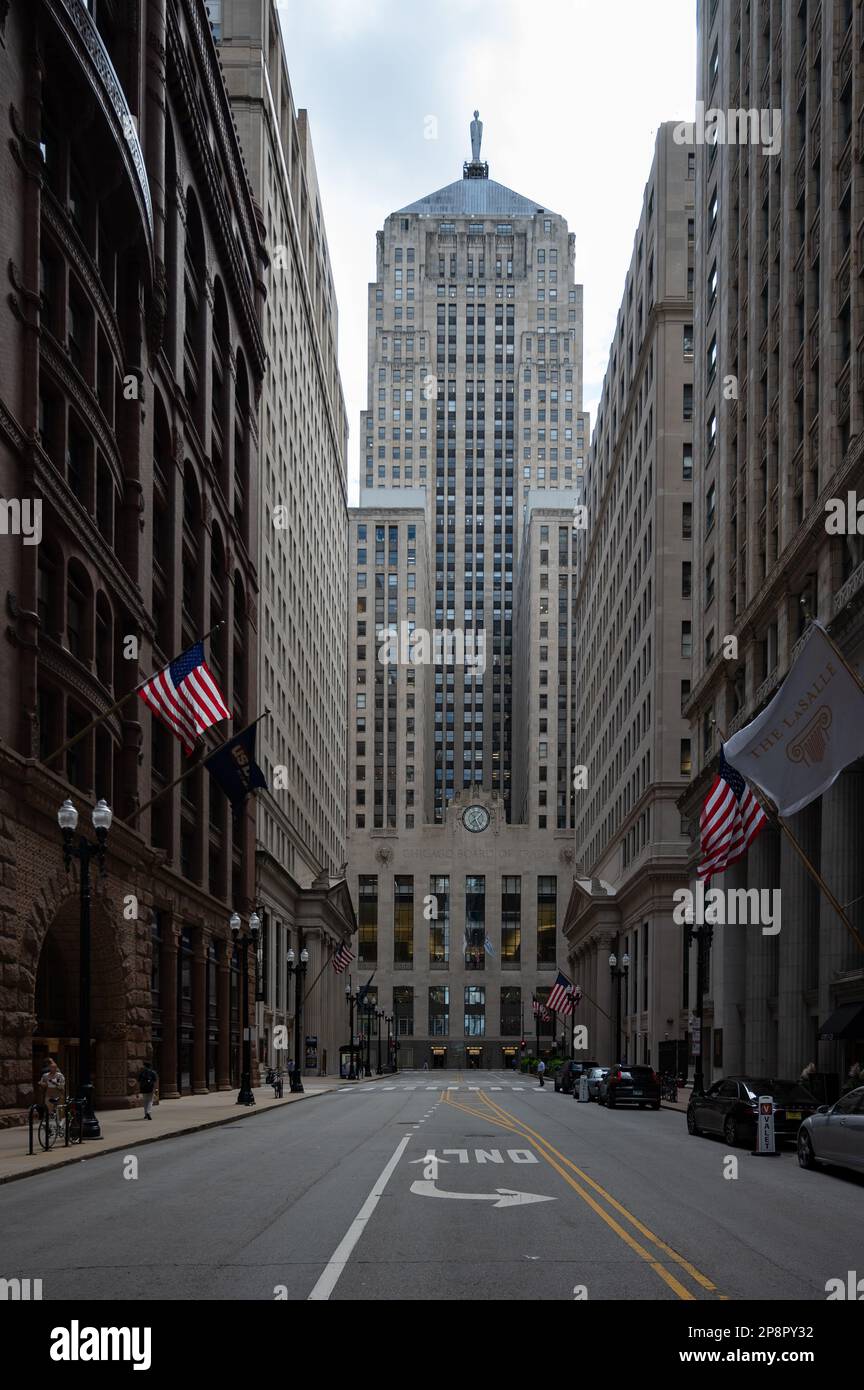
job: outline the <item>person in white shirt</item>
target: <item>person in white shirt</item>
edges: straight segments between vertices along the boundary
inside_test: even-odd
[[[53,1057],[49,1057],[47,1069],[40,1078],[39,1085],[42,1091],[43,1103],[61,1101],[65,1094],[65,1078],[56,1061]]]

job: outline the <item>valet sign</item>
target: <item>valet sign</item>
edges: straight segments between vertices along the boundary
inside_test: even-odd
[[[775,1149],[774,1103],[771,1096],[760,1096],[758,1101],[757,1152],[761,1154],[773,1154]]]

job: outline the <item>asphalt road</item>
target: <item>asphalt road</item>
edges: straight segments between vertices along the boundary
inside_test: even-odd
[[[826,1281],[864,1268],[864,1179],[800,1169],[791,1149],[778,1159],[755,1158],[718,1141],[688,1137],[683,1114],[586,1106],[512,1073],[403,1073],[163,1143],[106,1155],[0,1188],[1,1276],[42,1278],[44,1300],[184,1299],[449,1300],[471,1299],[826,1300]]]

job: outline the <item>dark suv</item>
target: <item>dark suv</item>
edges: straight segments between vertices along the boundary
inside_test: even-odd
[[[653,1109],[660,1109],[660,1081],[655,1071],[649,1065],[623,1064],[611,1067],[606,1076],[599,1081],[598,1090],[599,1103],[613,1109],[620,1104],[634,1104],[640,1107],[649,1106]]]

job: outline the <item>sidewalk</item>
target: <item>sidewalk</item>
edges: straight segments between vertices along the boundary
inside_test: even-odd
[[[303,1078],[304,1093],[293,1094],[286,1088],[282,1100],[274,1100],[272,1086],[255,1087],[256,1106],[238,1106],[236,1090],[165,1100],[154,1106],[152,1122],[144,1121],[142,1107],[98,1112],[103,1138],[68,1147],[59,1144],[47,1152],[40,1149],[34,1123],[34,1155],[27,1154],[29,1137],[27,1125],[0,1130],[0,1184],[12,1181],[114,1151],[134,1152],[143,1145],[247,1118],[333,1091],[346,1083],[338,1076]]]
[[[661,1107],[679,1111],[686,1112],[692,1091],[692,1086],[679,1086],[677,1092],[678,1098],[677,1102],[673,1102],[665,1100],[661,1100]]]

